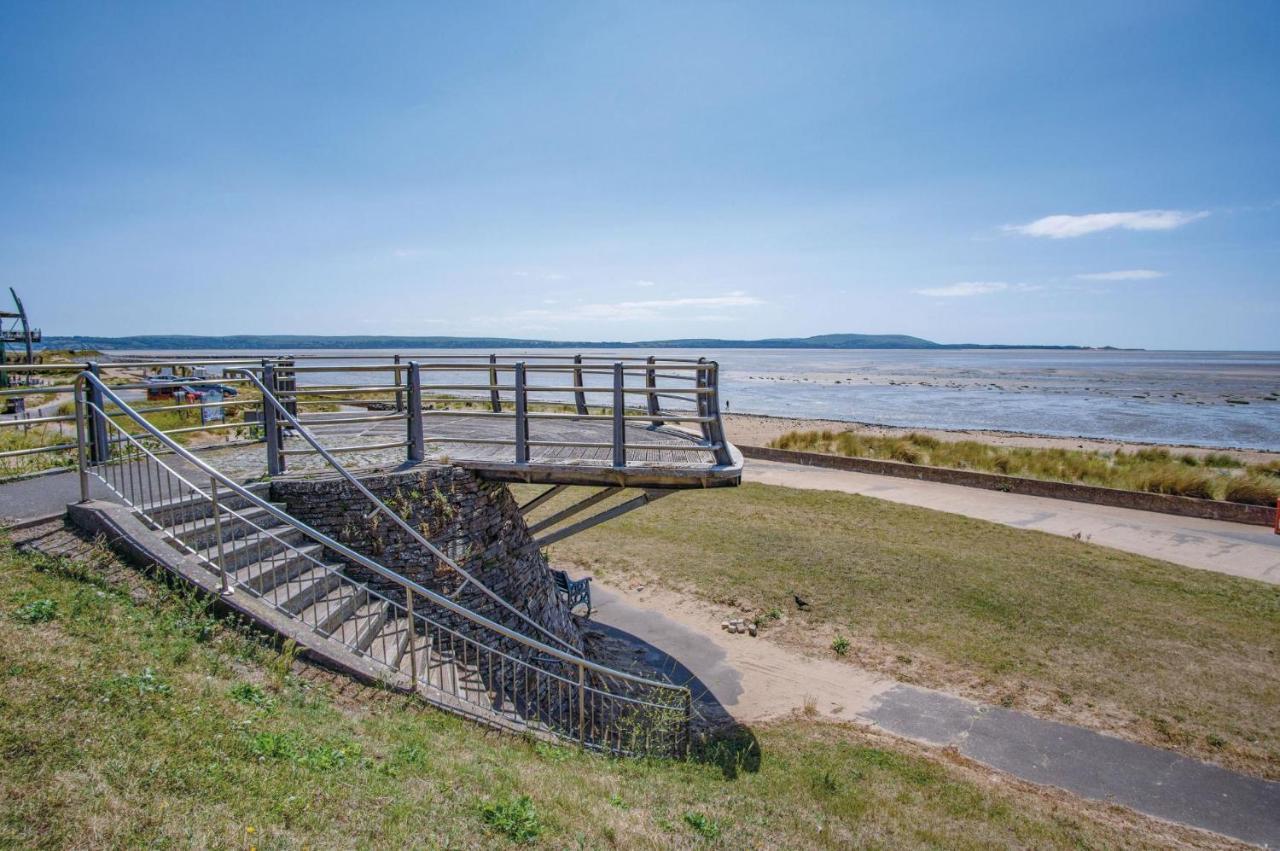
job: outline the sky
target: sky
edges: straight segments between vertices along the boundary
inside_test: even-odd
[[[1280,5],[1274,2],[734,3],[30,3],[4,1],[0,18],[0,286],[14,286],[46,334],[240,333],[490,335],[572,340],[803,336],[825,333],[902,333],[948,342],[1108,345],[1177,349],[1280,349]]]

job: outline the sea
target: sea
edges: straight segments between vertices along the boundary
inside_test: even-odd
[[[800,350],[778,349],[660,349],[651,353],[669,357],[705,358],[719,362],[722,408],[731,413],[824,419],[903,427],[960,430],[992,430],[1063,437],[1280,451],[1280,352],[1213,352],[1073,350]],[[554,354],[632,357],[649,353],[639,349],[597,350],[540,349],[528,351],[496,350],[504,359],[527,353],[531,358]],[[361,358],[386,358],[393,350],[306,350],[309,358],[342,357],[332,363],[359,363]],[[247,357],[258,354],[242,351],[130,351],[117,353],[126,357],[194,356]],[[400,350],[402,357],[426,362],[448,356],[491,352],[452,350]],[[365,384],[387,383],[385,373],[347,373],[342,380]],[[435,373],[434,381],[466,383],[481,380],[475,373]],[[301,383],[332,383],[340,376],[318,372],[301,375]],[[564,376],[543,376],[542,384],[563,383]]]

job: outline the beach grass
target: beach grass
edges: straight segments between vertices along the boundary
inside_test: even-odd
[[[1111,452],[1050,448],[1009,447],[968,440],[942,440],[926,434],[912,433],[899,437],[866,436],[849,431],[816,430],[790,432],[769,443],[774,448],[901,462],[1156,493],[1275,506],[1280,496],[1280,462],[1248,465],[1225,453],[1177,453],[1157,447]]]
[[[0,846],[126,848],[149,846],[244,848],[487,847],[613,848],[726,847],[1078,848],[1083,847],[1236,847],[1231,843],[999,776],[946,752],[931,751],[851,727],[794,718],[709,744],[691,759],[675,761],[613,759],[491,732],[403,697],[303,665],[289,647],[277,648],[234,622],[213,617],[206,601],[122,567],[102,547],[72,558],[18,553],[0,543],[0,796]]]
[[[695,596],[743,616],[760,615],[765,637],[828,656],[838,636],[849,640],[846,659],[905,681],[951,690],[983,700],[1109,731],[1272,778],[1280,778],[1280,587],[1175,565],[1066,538],[849,494],[748,484],[735,489],[681,492],[551,546],[552,559],[561,567],[590,571],[608,581],[653,584]],[[813,606],[799,612],[791,597],[797,592]],[[541,511],[552,512],[564,503],[551,500]],[[566,492],[556,499],[566,502],[581,495]],[[779,622],[767,616],[770,612],[786,613]]]

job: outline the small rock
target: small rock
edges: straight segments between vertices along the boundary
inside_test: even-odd
[[[753,623],[748,626],[748,631],[751,637],[756,637],[758,634],[758,627]]]
[[[731,622],[726,620],[721,622],[721,630],[729,630],[731,626]]]

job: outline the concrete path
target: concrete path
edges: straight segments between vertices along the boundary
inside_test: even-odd
[[[1163,750],[1011,710],[988,706],[937,691],[901,684],[843,662],[808,657],[765,640],[720,632],[717,615],[708,606],[662,591],[626,591],[595,582],[596,622],[640,639],[674,658],[694,677],[700,705],[721,708],[743,724],[779,717],[801,709],[829,718],[868,724],[892,734],[931,745],[954,747],[965,756],[1030,782],[1058,787],[1085,798],[1117,803],[1148,815],[1266,846],[1280,846],[1280,784],[1242,775]]]
[[[80,497],[78,472],[71,470],[47,473],[23,479],[0,483],[0,525],[48,516],[65,511],[67,504],[79,501]],[[110,492],[97,478],[91,478],[91,495],[95,498],[105,499],[111,496]]]
[[[841,491],[972,517],[1018,528],[1032,529],[1069,537],[1078,536],[1093,543],[1192,567],[1280,585],[1280,538],[1270,528],[1111,507],[900,478],[790,464],[751,460],[745,467],[744,480],[796,488]]]

